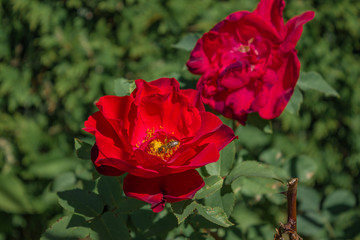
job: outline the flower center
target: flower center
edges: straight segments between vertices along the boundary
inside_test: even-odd
[[[251,44],[254,42],[254,38],[251,38],[248,42],[247,44],[242,44],[236,49],[241,53],[248,53],[253,50],[256,55],[258,55],[258,53],[256,49],[253,48],[255,47]]]
[[[153,155],[159,157],[163,160],[166,160],[171,157],[174,153],[179,147],[180,146],[180,142],[174,139],[168,140],[168,138],[166,138],[162,140],[159,138],[157,138],[153,140],[148,144],[147,151],[150,155]]]
[[[165,161],[171,157],[176,151],[180,146],[180,142],[173,137],[171,137],[173,133],[172,134],[168,134],[163,131],[164,128],[160,126],[158,131],[153,128],[149,129],[146,131],[146,135],[144,139],[135,146],[138,148],[140,148],[148,153],[148,154],[159,157],[163,160]]]

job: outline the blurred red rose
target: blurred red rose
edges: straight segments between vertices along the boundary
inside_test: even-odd
[[[198,83],[197,87],[201,94],[204,102],[220,113],[227,117],[235,119],[244,125],[249,112],[258,112],[263,119],[272,119],[278,117],[283,111],[292,95],[299,76],[300,64],[295,47],[302,34],[303,24],[313,19],[315,12],[309,11],[291,19],[284,25],[283,12],[286,3],[282,0],[261,0],[254,12],[241,11],[236,12],[228,16],[200,38],[192,52],[187,65],[192,73],[202,75]]]
[[[232,141],[235,137],[232,129],[222,123],[218,117],[211,113],[205,111],[198,92],[194,90],[180,90],[179,83],[174,79],[162,78],[148,83],[143,80],[135,80],[136,88],[130,96],[102,96],[96,105],[99,111],[91,115],[85,123],[85,131],[95,135],[96,142],[92,150],[91,158],[98,172],[104,175],[120,175],[127,172],[123,188],[126,195],[150,203],[154,212],[159,212],[164,208],[165,202],[175,202],[192,198],[197,191],[204,186],[203,180],[195,169],[219,160],[219,151]]]

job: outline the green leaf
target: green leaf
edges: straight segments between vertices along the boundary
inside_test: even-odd
[[[275,166],[280,166],[284,164],[285,160],[285,158],[283,158],[283,155],[281,151],[277,149],[271,148],[270,148],[261,153],[261,154],[258,159],[270,165]]]
[[[229,218],[230,216],[235,204],[235,195],[232,191],[231,187],[229,186],[225,186],[224,188],[216,192],[210,196],[205,198],[205,205],[211,207],[218,207],[222,209],[224,209],[224,211]],[[225,189],[229,190],[224,193]]]
[[[62,207],[71,212],[75,212],[82,215],[86,216],[91,217],[99,216],[103,211],[104,205],[100,197],[94,193],[85,191],[80,189],[74,189],[57,193],[59,199],[59,203]]]
[[[24,184],[14,175],[10,174],[0,174],[0,210],[10,213],[31,213],[33,210],[31,206],[29,198],[25,190]]]
[[[40,161],[30,165],[27,170],[23,171],[23,175],[30,178],[36,177],[41,178],[46,178],[51,179],[60,174],[64,172],[68,172],[75,169],[80,163],[76,157],[70,158],[72,157],[65,157],[63,158],[59,158],[53,159],[46,161]]]
[[[235,180],[240,177],[251,177],[268,178],[277,180],[282,181],[280,176],[283,174],[277,169],[268,165],[262,164],[256,161],[246,161],[239,163],[232,171],[226,179],[224,183],[229,184]]]
[[[250,113],[247,118],[247,123],[251,124],[251,125],[256,127],[257,128],[264,131],[264,132],[268,134],[272,134],[273,132],[272,127],[272,123],[270,120],[264,119],[259,116],[259,114],[254,112],[255,113]]]
[[[178,226],[176,218],[172,214],[168,214],[158,220],[154,223],[152,225],[147,232],[144,233],[144,236],[148,238],[155,235],[158,236],[158,239],[165,239],[166,236],[170,231]]]
[[[130,95],[133,90],[134,90],[136,86],[134,81],[128,80],[124,78],[114,79],[114,91],[115,95],[120,96],[125,96]]]
[[[300,89],[304,91],[309,90],[315,90],[323,93],[327,96],[329,96],[340,97],[340,96],[337,91],[330,86],[323,78],[319,73],[315,72],[301,72],[300,75],[297,85]]]
[[[91,153],[92,145],[88,143],[87,143],[82,140],[78,138],[74,138],[74,143],[77,157],[81,159],[90,160],[91,158]]]
[[[72,172],[67,172],[60,175],[55,178],[53,184],[52,189],[54,192],[63,191],[68,189],[73,188],[76,181],[76,177],[74,173]]]
[[[135,210],[131,215],[131,219],[133,224],[142,231],[144,231],[148,229],[153,225],[153,221],[156,215],[152,210],[148,209],[138,209],[140,210]]]
[[[326,221],[322,215],[318,213],[314,212],[307,212],[305,213],[297,216],[297,227],[298,231],[301,235],[314,236],[318,235],[320,232],[324,230],[323,228],[326,223]]]
[[[177,203],[172,203],[171,206],[172,209],[174,214],[178,221],[178,224],[182,223],[190,214],[194,211],[198,204],[194,201],[190,200],[184,200],[186,201],[175,202]]]
[[[356,206],[356,199],[353,193],[349,191],[344,189],[340,189],[335,191],[324,199],[323,208],[327,211],[332,215],[337,215],[341,213],[349,210]]]
[[[232,168],[235,156],[235,143],[234,141],[230,143],[220,152],[220,159],[216,162],[206,165],[205,167],[207,171],[210,175],[219,175],[224,177],[224,176],[228,175],[228,174],[231,169]]]
[[[299,205],[299,210],[303,211],[307,211],[312,212],[320,211],[320,203],[321,199],[319,194],[315,189],[301,185],[298,186],[297,194],[297,198],[300,204]]]
[[[238,138],[238,139],[235,143],[244,148],[248,150],[252,150],[255,151],[269,143],[271,140],[271,135],[268,134],[256,127],[251,125],[247,125],[245,126],[240,126],[236,129],[235,134]]]
[[[200,37],[196,34],[187,34],[177,43],[171,46],[178,49],[187,50],[185,51],[190,51],[194,48],[196,43],[199,38]]]
[[[124,195],[121,199],[121,200],[116,211],[118,213],[126,213],[131,212],[142,207],[143,206],[147,204],[146,202],[136,199],[129,197],[124,197]]]
[[[260,215],[256,213],[253,209],[250,209],[244,202],[240,202],[238,203],[237,203],[232,214],[233,219],[235,220],[237,224],[236,225],[240,230],[244,232],[250,227],[254,225],[258,225],[262,223],[263,221]]]
[[[248,196],[256,196],[260,194],[268,194],[272,193],[277,194],[287,189],[284,189],[284,185],[277,180],[275,180],[271,178],[263,178],[245,177],[241,177],[233,181],[231,186],[232,186],[234,192],[236,193],[240,191],[242,193]]]
[[[128,230],[126,226],[126,216],[124,215],[115,215],[115,214],[111,212],[107,212],[105,213],[99,217],[95,218],[90,224],[92,230],[93,230],[90,234],[91,239],[94,240],[98,239],[101,240],[105,239],[108,240],[126,240],[130,239],[129,231]]]
[[[116,177],[106,176],[101,176],[99,180],[97,185],[99,194],[100,196],[106,204],[107,205],[109,206],[110,210],[114,209],[119,207],[123,198],[122,193],[122,188],[120,183]]]
[[[227,216],[223,209],[216,207],[203,206],[199,204],[198,203],[196,208],[198,212],[198,214],[202,216],[209,221],[214,223],[223,227],[228,227],[233,225],[234,224],[229,221]]]
[[[89,235],[90,231],[88,227],[86,222],[83,223],[84,226],[81,226],[71,227],[72,224],[70,223],[73,219],[69,216],[65,216],[56,222],[48,229],[43,233],[41,238],[39,239],[42,240],[55,240],[53,239],[62,240],[76,240],[85,238]]]
[[[297,114],[298,116],[300,109],[300,107],[303,101],[303,95],[299,89],[298,87],[295,87],[293,94],[285,109],[288,112],[292,114]]]
[[[204,198],[209,196],[221,188],[223,184],[223,178],[219,176],[210,176],[204,179],[205,185],[205,186],[198,191],[195,196],[196,199],[199,199]]]
[[[315,160],[305,155],[301,155],[291,159],[285,163],[285,168],[289,170],[288,171],[291,177],[298,177],[300,182],[307,182],[311,180],[315,174],[317,170],[317,164]]]

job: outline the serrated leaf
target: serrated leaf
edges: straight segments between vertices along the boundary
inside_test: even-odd
[[[59,204],[68,211],[77,213],[86,216],[90,217],[94,217],[99,215],[103,212],[104,205],[100,197],[94,193],[85,191],[80,189],[67,190],[69,191],[58,192],[57,194],[59,198]]]
[[[25,185],[15,175],[9,174],[0,174],[0,210],[10,213],[29,213],[33,211],[31,206],[30,201],[25,189]]]
[[[195,209],[197,205],[198,204],[194,201],[190,200],[184,200],[186,201],[175,202],[177,203],[172,203],[171,206],[172,209],[174,214],[178,221],[178,224],[182,223]]]
[[[135,82],[124,78],[114,79],[114,91],[115,95],[120,96],[125,96],[130,95],[130,93],[134,90],[136,86],[135,87]]]
[[[304,91],[309,90],[315,90],[323,93],[327,96],[329,96],[340,97],[340,96],[337,91],[330,86],[323,78],[319,73],[315,72],[301,72],[300,75],[297,85],[300,89]]]
[[[298,116],[300,109],[301,105],[303,101],[303,95],[299,89],[298,87],[295,87],[293,94],[285,109],[288,112],[292,114],[297,114]]]
[[[278,176],[282,174],[275,174],[277,169],[272,167],[268,165],[262,164],[256,161],[246,161],[239,163],[232,171],[226,179],[224,183],[229,184],[235,180],[240,177],[253,177],[266,178],[275,179],[281,181],[282,181],[280,176]]]
[[[223,209],[216,207],[203,206],[199,204],[197,204],[196,208],[198,212],[198,214],[202,216],[209,221],[214,223],[223,227],[229,227],[233,225],[234,224],[229,221],[227,216]]]
[[[43,233],[41,238],[39,239],[42,240],[51,240],[58,239],[75,240],[82,239],[88,236],[90,232],[90,228],[86,225],[82,226],[71,227],[71,223],[72,217],[68,216],[65,216],[56,222],[48,229]]]
[[[100,216],[101,217],[96,218],[92,221],[90,225],[92,230],[93,230],[90,234],[91,239],[94,240],[98,239],[101,240],[105,239],[108,240],[126,240],[130,239],[129,231],[128,230],[126,226],[126,216],[124,215],[115,215],[115,214],[111,212],[107,212]]]
[[[99,195],[108,206],[109,206],[110,210],[114,209],[119,207],[123,198],[122,193],[122,188],[119,181],[118,181],[116,177],[106,176],[101,176],[98,182],[97,186],[99,194]]]
[[[205,186],[198,191],[195,196],[195,199],[199,199],[204,198],[209,196],[221,188],[223,184],[223,178],[219,176],[210,176],[204,179],[205,185]]]
[[[230,186],[226,186],[222,189],[216,192],[210,196],[205,198],[205,205],[211,207],[220,207],[218,208],[224,209],[224,211],[229,218],[230,216],[235,204],[235,195],[232,191]],[[228,188],[230,190],[224,193],[223,194],[223,190]]]
[[[198,35],[194,34],[187,34],[177,43],[171,46],[178,49],[184,49],[182,50],[190,51],[194,48],[196,43],[199,38]]]
[[[91,153],[92,145],[89,144],[78,138],[74,138],[74,143],[77,157],[81,159],[90,160],[91,158]]]

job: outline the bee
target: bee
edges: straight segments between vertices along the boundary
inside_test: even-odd
[[[176,140],[172,140],[167,143],[163,145],[158,148],[158,153],[165,153],[169,151],[170,149],[174,148],[180,144],[180,142]]]

